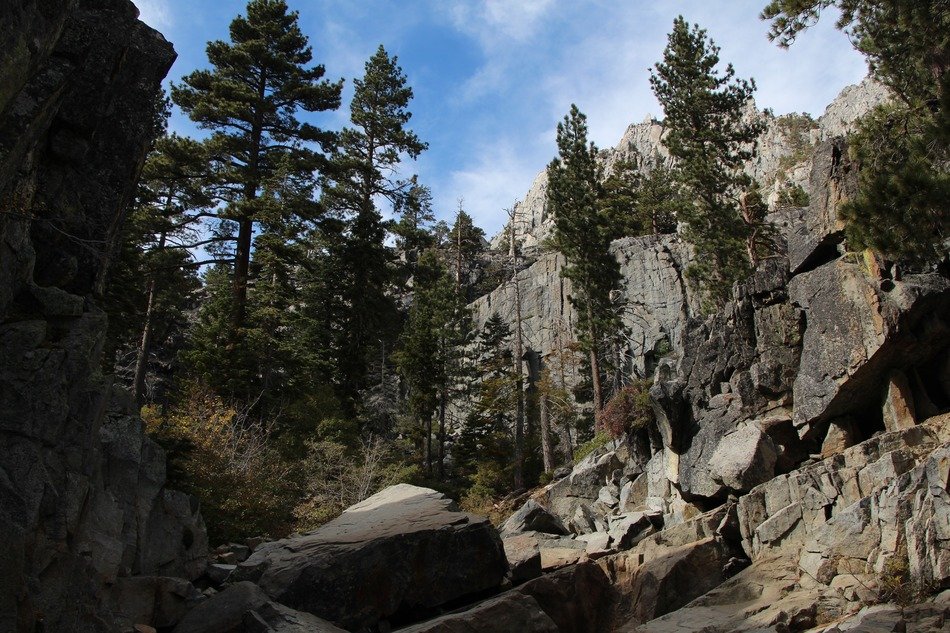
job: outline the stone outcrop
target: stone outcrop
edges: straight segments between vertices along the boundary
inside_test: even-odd
[[[288,607],[313,614],[352,631],[375,628],[379,622],[409,623],[435,613],[444,604],[498,588],[508,569],[501,538],[487,519],[458,511],[453,502],[436,491],[403,484],[388,488],[345,511],[341,516],[309,534],[263,544],[235,571],[235,580],[253,580],[271,599]]]
[[[109,254],[130,203],[140,168],[157,130],[155,119],[160,83],[175,57],[171,44],[138,20],[136,8],[128,0],[28,0],[0,6],[0,173],[0,528],[5,542],[0,551],[0,631],[110,631],[116,626],[109,600],[136,585],[132,575],[195,577],[203,571],[207,543],[196,501],[165,488],[164,453],[144,435],[142,422],[100,369],[106,317],[96,305],[108,273]],[[167,615],[172,602],[151,605],[151,612]],[[138,610],[150,611],[142,601],[132,601]]]

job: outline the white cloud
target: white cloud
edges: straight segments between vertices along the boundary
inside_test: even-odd
[[[140,13],[140,20],[146,24],[156,29],[168,28],[173,25],[172,14],[167,0],[133,0]]]
[[[473,157],[467,166],[449,173],[445,183],[436,183],[434,190],[436,208],[455,211],[457,198],[464,198],[464,208],[473,218],[476,224],[484,229],[489,236],[500,230],[504,222],[504,209],[509,208],[524,196],[539,169],[530,156],[526,155],[523,147],[509,139],[479,145],[472,150]]]

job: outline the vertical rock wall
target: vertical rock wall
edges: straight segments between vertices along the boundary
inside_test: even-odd
[[[0,631],[112,631],[111,615],[100,605],[104,591],[117,577],[140,573],[194,576],[202,570],[206,539],[197,506],[185,495],[164,489],[164,453],[144,435],[141,421],[101,369],[101,353],[107,322],[96,302],[107,274],[109,253],[134,191],[136,178],[156,132],[156,103],[160,83],[175,58],[174,50],[160,35],[137,20],[137,11],[129,0],[28,0],[0,4],[0,219],[0,535]]]

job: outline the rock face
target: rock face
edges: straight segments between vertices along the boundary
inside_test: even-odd
[[[166,489],[163,451],[144,436],[141,422],[101,370],[101,351],[107,319],[95,303],[107,276],[109,253],[134,191],[136,178],[157,128],[154,122],[159,85],[175,57],[172,47],[156,32],[137,21],[137,11],[128,0],[27,0],[0,6],[0,184],[0,528],[5,540],[0,552],[0,631],[108,631],[114,624],[103,593],[119,579],[133,574],[195,576],[203,570],[207,541],[195,501]]]
[[[341,516],[312,533],[262,545],[235,571],[235,578],[253,580],[277,603],[313,614],[351,630],[370,629],[383,619],[396,623],[417,621],[445,603],[498,587],[508,569],[501,539],[487,519],[457,511],[453,502],[435,491],[403,484],[389,488],[346,510]]]

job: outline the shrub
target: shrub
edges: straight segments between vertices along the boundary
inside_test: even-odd
[[[346,508],[367,498],[385,487],[412,479],[415,471],[401,459],[399,453],[391,443],[378,436],[368,436],[354,449],[335,441],[312,441],[307,443],[308,453],[301,466],[306,476],[306,497],[293,508],[296,529],[300,531],[311,530],[336,517]]]
[[[169,484],[199,498],[212,542],[226,542],[257,534],[283,536],[291,527],[290,509],[300,492],[292,476],[294,465],[284,459],[274,447],[272,423],[253,417],[247,407],[241,408],[227,402],[200,386],[191,386],[183,400],[168,412],[160,413],[155,407],[145,407],[142,412],[147,432],[169,451]]]
[[[637,380],[619,390],[611,399],[601,413],[601,422],[603,427],[613,438],[617,438],[626,433],[644,429],[655,420],[650,402],[649,389],[651,383],[647,380]]]
[[[611,436],[605,432],[599,432],[590,440],[576,447],[573,452],[575,463],[580,462],[582,460],[595,450],[604,446],[611,440]]]

